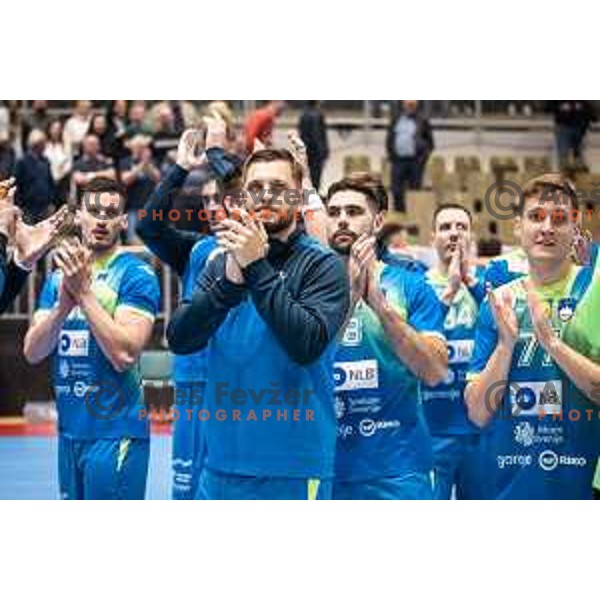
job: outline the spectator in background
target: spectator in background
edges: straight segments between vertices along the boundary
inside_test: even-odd
[[[8,108],[0,103],[0,181],[6,180],[14,175],[16,163],[16,153],[11,143],[10,134],[10,113]]]
[[[54,181],[52,176],[50,163],[45,155],[46,136],[43,131],[35,129],[30,132],[27,142],[27,150],[21,159],[17,162],[15,174],[16,182],[16,188],[15,203],[22,208],[25,222],[30,223],[36,222],[49,216],[53,211],[56,191]]]
[[[22,122],[22,128],[21,132],[22,136],[22,148],[26,147],[28,138],[30,133],[33,129],[37,129],[41,131],[46,131],[51,120],[51,118],[47,110],[47,100],[31,100],[31,111]]]
[[[103,113],[97,113],[92,116],[88,133],[94,135],[99,139],[100,145],[100,151],[102,155],[112,159],[112,144],[109,138],[108,124],[106,117]]]
[[[127,119],[127,100],[114,100],[109,102],[106,109],[107,131],[109,150],[107,154],[118,165],[121,160],[126,157],[128,153],[124,144],[126,135]]]
[[[154,154],[156,159],[159,163],[163,162],[169,149],[176,145],[178,137],[177,130],[175,124],[175,118],[170,105],[163,102],[156,113],[155,128],[153,136],[154,144]]]
[[[254,150],[256,140],[264,146],[268,147],[272,145],[272,136],[276,120],[283,112],[285,105],[285,101],[270,101],[267,105],[252,112],[247,119],[245,124],[246,152],[250,155]]]
[[[72,164],[72,158],[69,147],[65,143],[63,139],[63,130],[62,123],[59,119],[55,119],[49,123],[47,130],[47,141],[44,153],[50,164],[52,175],[56,190],[56,200],[61,204],[66,202],[68,196],[70,179],[70,175]]]
[[[128,242],[132,243],[136,236],[135,229],[138,222],[138,210],[142,208],[161,178],[161,174],[153,159],[150,138],[137,134],[128,144],[131,155],[122,160],[119,167],[122,183],[126,186],[127,194],[128,229]]]
[[[405,100],[401,102],[401,110],[392,120],[388,129],[386,142],[388,157],[391,164],[391,184],[395,211],[405,212],[405,195],[406,189],[420,189],[427,161],[434,148],[434,142],[430,122],[418,111],[418,100]]]
[[[146,121],[146,106],[145,101],[134,101],[129,109],[128,117],[129,121],[125,133],[125,138],[130,139],[136,135],[152,135],[152,130]]]
[[[111,159],[102,155],[100,149],[100,142],[97,136],[92,134],[87,134],[83,140],[82,145],[82,153],[79,159],[76,160],[73,166],[73,173],[72,180],[75,186],[77,198],[81,198],[82,188],[93,179],[97,177],[103,177],[116,179],[116,173]]]
[[[324,115],[320,108],[318,101],[308,101],[305,108],[300,117],[298,126],[299,134],[306,147],[309,168],[312,184],[318,190],[321,184],[321,177],[324,165],[328,157],[329,153],[326,124]]]
[[[74,114],[66,121],[63,132],[63,139],[70,149],[71,154],[76,157],[80,152],[80,146],[90,127],[92,103],[86,100],[80,100],[75,102]]]
[[[558,100],[549,103],[549,107],[554,117],[556,143],[560,170],[572,166],[579,169],[587,169],[583,155],[584,140],[592,122],[596,121],[596,115],[591,102],[583,100],[576,101],[572,100]]]

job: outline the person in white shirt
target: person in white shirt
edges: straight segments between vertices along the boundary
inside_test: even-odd
[[[69,146],[63,141],[63,128],[62,123],[58,118],[50,122],[47,132],[47,142],[44,153],[50,164],[52,176],[56,184],[57,192],[59,201],[65,201],[69,186],[69,177],[72,166],[72,157]]]
[[[74,113],[65,123],[63,134],[63,139],[70,149],[72,155],[79,153],[79,147],[89,129],[91,118],[92,103],[87,100],[78,100],[75,104]]]

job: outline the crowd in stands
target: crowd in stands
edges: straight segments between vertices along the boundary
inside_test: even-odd
[[[80,198],[82,188],[95,177],[102,176],[120,180],[127,189],[130,230],[127,241],[133,241],[137,212],[173,161],[177,139],[187,127],[202,127],[202,116],[216,111],[227,125],[228,152],[237,155],[241,161],[257,147],[270,145],[276,122],[286,108],[284,101],[270,101],[251,112],[240,126],[229,104],[219,101],[209,103],[201,109],[189,101],[161,101],[157,102],[114,100],[101,104],[83,100],[75,101],[66,113],[61,115],[44,100],[29,101],[25,111],[19,101],[0,103],[0,180],[15,176],[18,193],[16,201],[23,211],[26,222],[32,223],[47,217],[70,199]],[[386,152],[391,168],[391,191],[395,210],[405,211],[405,190],[421,188],[427,162],[434,149],[433,129],[427,116],[432,106],[418,101],[385,101],[389,122],[386,140]],[[583,164],[583,142],[595,115],[591,101],[555,101],[545,104],[545,111],[554,116],[559,164],[572,160]],[[321,186],[323,170],[329,154],[325,116],[322,105],[317,101],[303,102],[297,125],[298,131],[306,146],[312,183],[318,190]],[[189,175],[177,208],[192,208],[206,174],[201,167]],[[471,101],[453,101],[452,107],[461,102],[468,108]],[[523,107],[536,106],[522,100]],[[377,109],[383,101],[372,103]]]

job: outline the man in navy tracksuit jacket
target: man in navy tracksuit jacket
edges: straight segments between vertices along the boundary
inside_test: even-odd
[[[292,155],[284,150],[267,149],[254,153],[245,166],[243,203],[246,210],[256,210],[257,222],[243,210],[238,221],[233,218],[223,221],[224,229],[217,234],[221,252],[208,261],[190,300],[175,313],[168,329],[169,344],[175,353],[186,354],[208,347],[208,377],[205,406],[207,457],[198,488],[200,499],[313,499],[330,497],[335,453],[336,427],[333,399],[333,362],[337,336],[349,307],[349,292],[346,273],[339,257],[297,228],[295,211],[289,210],[292,200],[285,192],[299,192],[301,176]]]

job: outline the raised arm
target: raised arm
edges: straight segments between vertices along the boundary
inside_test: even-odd
[[[241,283],[241,274],[237,273],[234,281],[227,277],[226,261],[232,261],[231,257],[224,254],[213,259],[202,272],[190,301],[184,302],[174,313],[168,327],[167,337],[171,350],[176,354],[189,354],[204,348],[226,318],[229,310],[241,302],[246,294],[246,289]]]
[[[421,276],[411,276],[411,287],[408,305],[408,320],[404,319],[398,311],[385,297],[380,287],[373,262],[369,269],[366,301],[379,318],[383,328],[398,359],[409,368],[412,373],[428,385],[433,386],[439,384],[444,378],[447,372],[447,348],[442,332],[446,310],[438,300],[433,289],[429,287]]]
[[[517,320],[509,297],[500,298],[493,292],[481,308],[476,329],[474,352],[468,375],[469,381],[465,391],[465,398],[469,419],[480,427],[484,427],[495,415],[502,403],[508,381],[513,352],[519,333]]]

